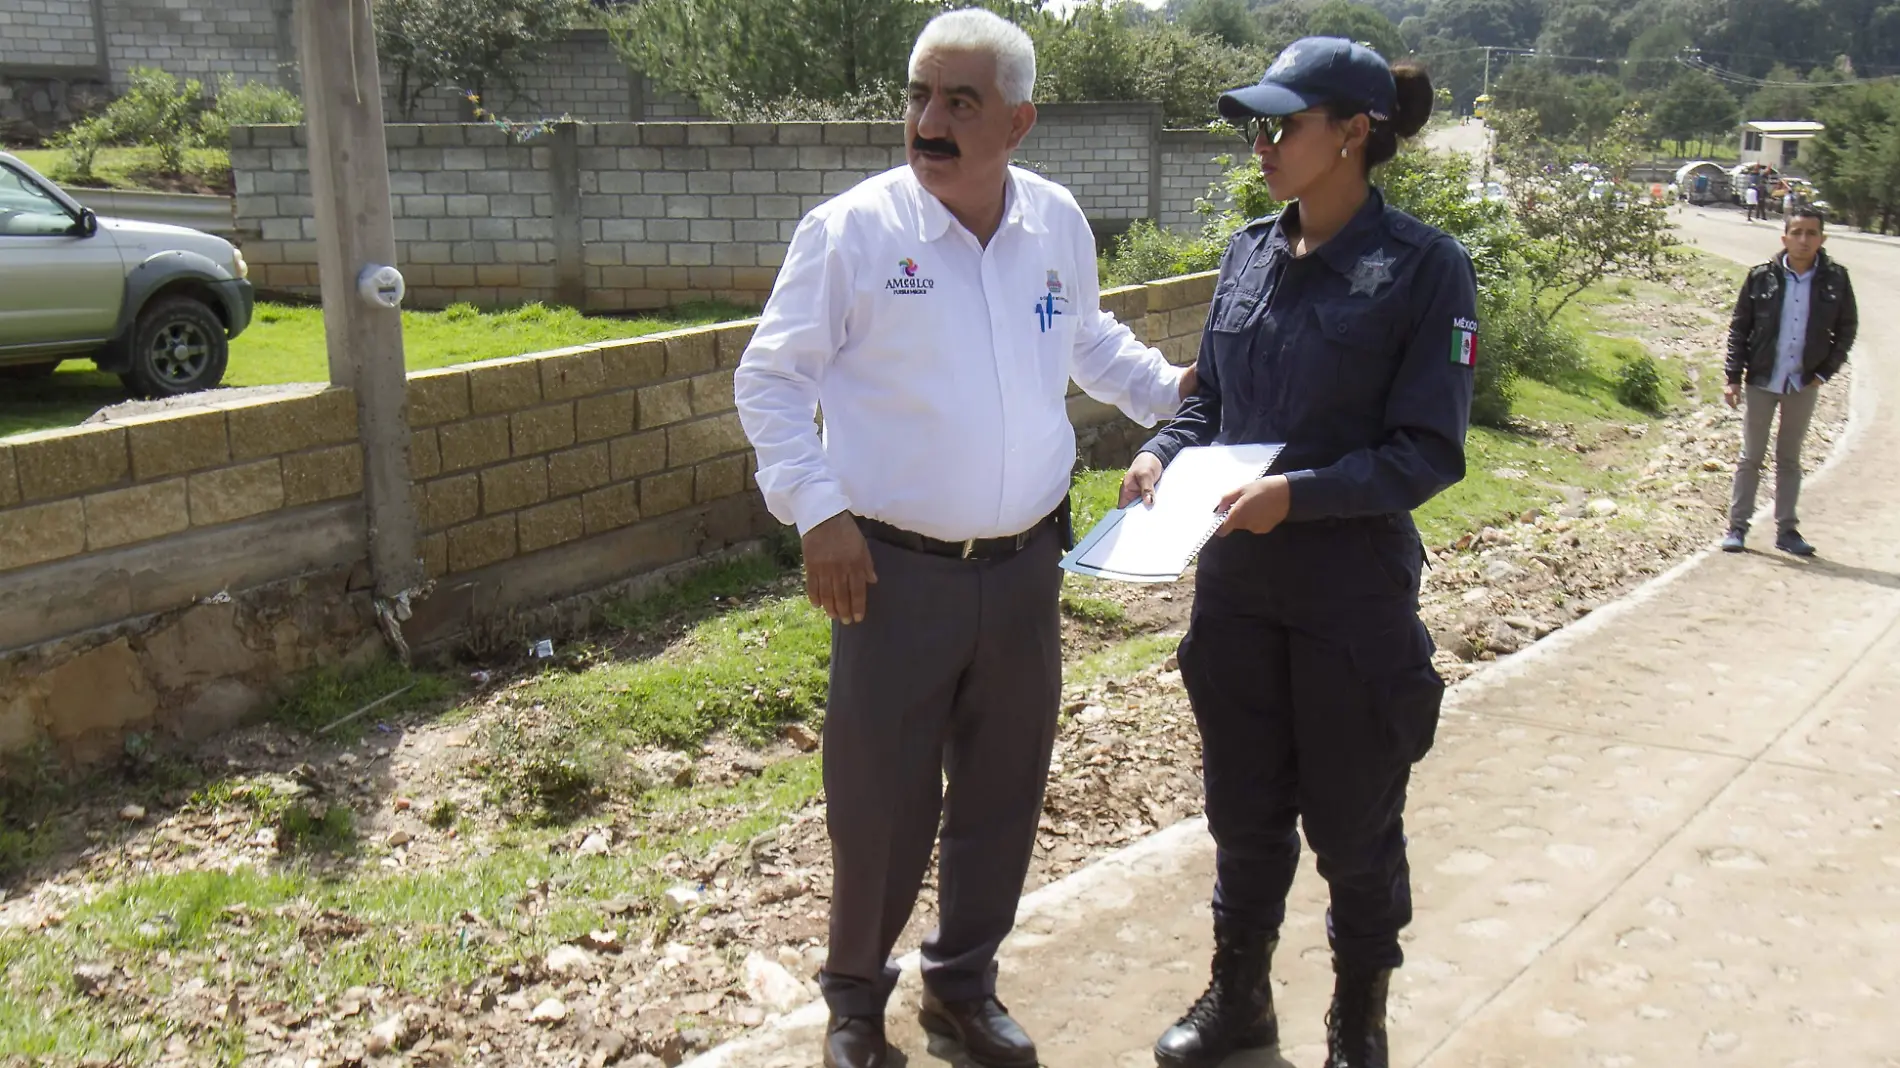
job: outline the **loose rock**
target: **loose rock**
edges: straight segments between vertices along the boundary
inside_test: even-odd
[[[558,998],[548,998],[537,1005],[528,1015],[527,1020],[531,1023],[557,1024],[565,1020],[569,1014],[568,1006]]]

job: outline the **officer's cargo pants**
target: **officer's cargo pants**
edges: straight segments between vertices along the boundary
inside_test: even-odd
[[[1403,961],[1397,937],[1412,915],[1402,819],[1410,766],[1432,746],[1444,685],[1430,664],[1432,643],[1416,613],[1421,552],[1414,528],[1402,518],[1371,519],[1285,525],[1268,536],[1237,534],[1210,542],[1200,558],[1195,605],[1178,657],[1202,737],[1206,811],[1217,848],[1216,912],[1225,920],[1277,932],[1298,863],[1300,823],[1331,892],[1327,932],[1339,965],[1347,970],[1397,967]]]

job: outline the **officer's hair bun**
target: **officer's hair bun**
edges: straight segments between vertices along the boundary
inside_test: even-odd
[[[1391,120],[1394,131],[1402,138],[1410,138],[1424,128],[1434,105],[1433,86],[1429,73],[1421,66],[1411,62],[1401,62],[1391,67],[1396,89],[1396,108]]]

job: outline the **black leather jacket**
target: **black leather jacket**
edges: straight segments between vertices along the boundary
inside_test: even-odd
[[[1751,268],[1732,313],[1726,359],[1726,377],[1729,384],[1747,383],[1766,388],[1776,366],[1787,273],[1780,258]],[[1848,270],[1821,253],[1817,257],[1815,276],[1811,283],[1811,301],[1802,365],[1804,378],[1830,379],[1844,365],[1858,330],[1857,308]]]

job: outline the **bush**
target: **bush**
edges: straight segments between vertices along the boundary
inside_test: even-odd
[[[199,135],[195,117],[203,102],[203,85],[194,78],[181,83],[172,74],[152,68],[138,68],[132,71],[128,90],[108,107],[103,117],[117,140],[157,150],[161,171],[171,175],[183,174],[186,149],[197,145]]]
[[[1501,427],[1508,423],[1517,381],[1525,377],[1556,384],[1579,375],[1585,364],[1585,354],[1580,339],[1566,327],[1548,321],[1540,314],[1527,287],[1520,284],[1491,287],[1480,291],[1479,308],[1480,334],[1471,422],[1482,426]]]
[[[1623,404],[1634,409],[1653,414],[1660,413],[1666,406],[1662,376],[1654,359],[1646,353],[1639,353],[1624,358],[1617,372],[1614,395]]]
[[[116,139],[111,125],[103,115],[93,116],[76,123],[50,140],[47,146],[66,152],[69,171],[73,179],[80,182],[94,180],[93,166],[98,152]]]
[[[259,82],[237,83],[233,75],[225,74],[220,77],[214,105],[201,116],[198,126],[200,140],[207,146],[228,148],[230,127],[237,126],[273,124],[300,124],[304,119],[301,99],[285,89]]]

